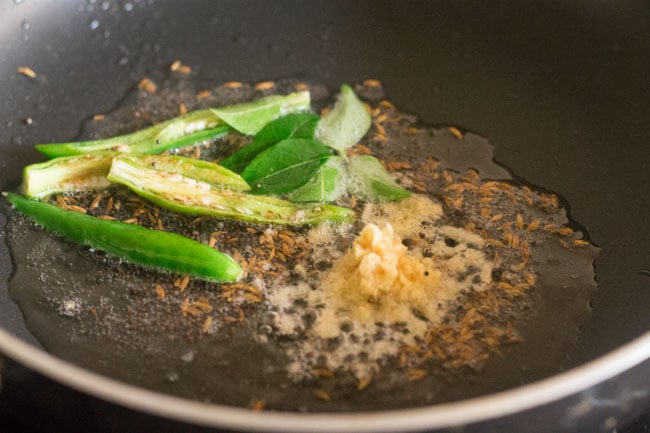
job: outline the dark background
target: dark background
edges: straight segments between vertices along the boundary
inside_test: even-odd
[[[39,142],[64,141],[75,137],[84,118],[111,110],[129,89],[143,77],[160,78],[176,58],[191,66],[197,79],[255,81],[293,76],[309,77],[332,86],[372,78],[380,79],[389,98],[407,111],[417,113],[428,123],[457,125],[487,136],[496,147],[496,159],[527,181],[560,193],[571,205],[571,215],[588,229],[593,241],[603,249],[595,265],[601,289],[593,299],[593,313],[575,350],[567,354],[566,367],[577,365],[620,346],[650,329],[650,232],[648,228],[650,168],[650,4],[646,1],[453,1],[398,2],[388,1],[222,1],[183,1],[180,8],[170,1],[81,1],[15,0],[0,4],[0,189],[16,187],[24,162],[40,160],[32,145]],[[27,336],[19,314],[0,287],[3,327]],[[38,74],[35,81],[15,72],[18,66],[31,66]],[[9,257],[0,253],[0,279],[8,277]],[[43,402],[56,398],[42,390]]]

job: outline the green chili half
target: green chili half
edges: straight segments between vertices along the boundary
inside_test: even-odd
[[[242,276],[242,269],[231,257],[208,246],[177,234],[145,228],[141,226],[99,219],[88,215],[61,209],[51,204],[31,200],[14,193],[3,193],[16,209],[42,226],[56,234],[82,244],[105,251],[130,263],[176,272],[215,282],[235,282]]]

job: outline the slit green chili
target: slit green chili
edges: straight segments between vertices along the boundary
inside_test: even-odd
[[[79,142],[44,144],[36,144],[36,149],[49,158],[77,155],[100,151],[111,151],[144,154],[157,154],[170,149],[180,148],[216,138],[228,132],[235,130],[243,134],[255,134],[265,125],[278,117],[291,113],[310,109],[310,95],[308,91],[290,93],[285,96],[275,95],[262,98],[253,101],[217,108],[198,110],[183,115],[128,134],[103,139]]]
[[[174,233],[155,230],[136,225],[104,220],[87,215],[62,209],[48,203],[31,200],[14,193],[2,193],[16,209],[50,231],[81,244],[100,249],[131,263],[180,273],[215,282],[235,282],[242,276],[242,268],[228,255],[201,243]]]
[[[315,224],[328,221],[352,221],[356,218],[354,211],[348,208],[319,203],[313,204],[298,205],[276,197],[253,195],[227,189],[216,188],[204,182],[198,182],[188,177],[150,168],[144,165],[140,160],[126,156],[118,156],[113,159],[108,178],[111,182],[123,184],[137,194],[157,205],[179,213],[195,215],[207,215],[258,223],[269,223],[291,225],[300,225]],[[169,176],[173,176],[174,181],[170,182]]]
[[[32,164],[23,168],[23,175],[22,192],[27,197],[41,199],[55,193],[71,193],[101,189],[110,186],[110,182],[106,179],[115,153],[111,152],[98,152],[91,154],[56,158],[40,163]]]

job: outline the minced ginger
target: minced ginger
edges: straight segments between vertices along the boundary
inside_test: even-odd
[[[395,234],[391,225],[387,222],[383,230],[374,224],[367,224],[355,240],[352,247],[341,260],[336,263],[330,274],[330,281],[325,285],[332,289],[358,319],[365,320],[393,321],[398,320],[405,314],[412,315],[411,309],[429,310],[430,306],[431,292],[440,286],[441,272],[434,268],[433,259],[409,254],[399,236]]]

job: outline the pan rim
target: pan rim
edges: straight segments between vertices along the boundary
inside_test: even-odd
[[[255,412],[249,409],[205,403],[155,392],[100,375],[58,358],[18,338],[0,327],[0,352],[29,368],[55,381],[87,394],[130,409],[165,418],[205,427],[244,429],[254,431],[277,432],[368,432],[417,431],[425,429],[457,427],[510,415],[564,398],[589,388],[616,376],[650,358],[650,331],[614,350],[582,365],[542,380],[504,391],[470,399],[424,407],[375,412],[331,413]]]

